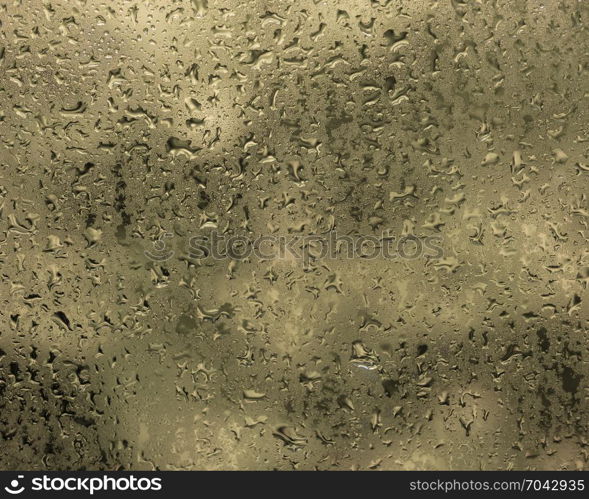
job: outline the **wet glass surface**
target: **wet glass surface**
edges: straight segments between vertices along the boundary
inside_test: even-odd
[[[289,470],[588,469],[588,353],[589,5],[581,1],[352,0],[248,1],[222,0],[130,1],[0,1],[0,469],[188,469]]]

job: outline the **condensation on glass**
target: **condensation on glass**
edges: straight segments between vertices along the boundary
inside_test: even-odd
[[[165,1],[9,0],[0,3],[0,469],[188,469],[291,470],[586,469],[588,465],[588,351],[589,5],[583,1],[337,0],[185,0]],[[210,253],[213,234],[222,247]]]

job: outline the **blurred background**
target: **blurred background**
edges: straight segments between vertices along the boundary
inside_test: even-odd
[[[5,470],[356,469],[415,470],[464,469],[588,469],[588,302],[589,5],[581,1],[338,0],[0,1],[0,468]],[[413,258],[315,257],[262,259],[206,258],[189,252],[191,238],[212,232],[248,237],[330,234],[374,237],[381,242],[401,237],[438,237],[441,253]]]

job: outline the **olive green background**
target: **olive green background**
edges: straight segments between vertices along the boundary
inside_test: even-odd
[[[588,349],[589,4],[579,1],[361,0],[0,1],[0,469],[183,469],[292,470],[585,469],[589,466]],[[341,234],[440,237],[443,256],[410,259],[362,258],[244,260],[196,259],[186,251],[191,237],[211,230],[253,238],[266,235]]]

